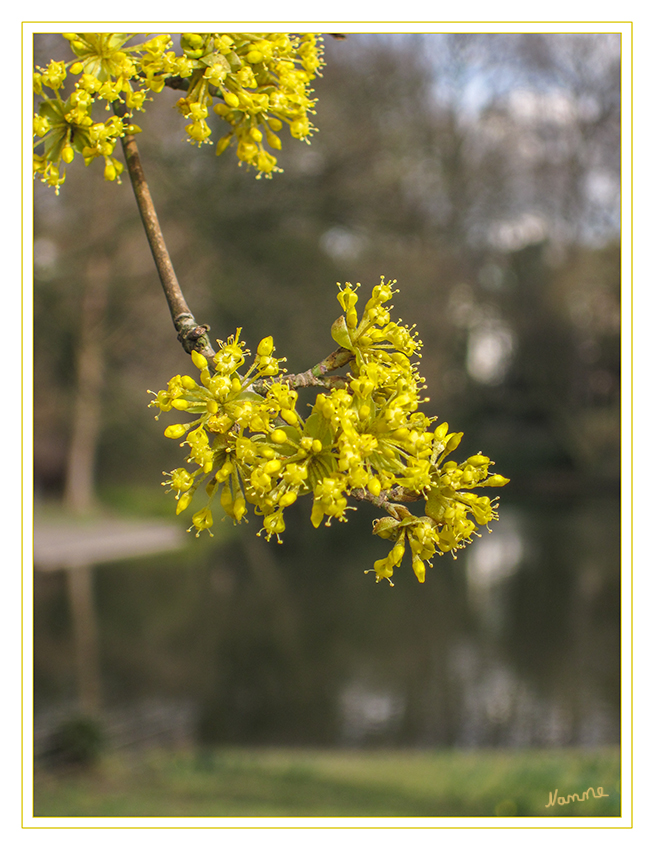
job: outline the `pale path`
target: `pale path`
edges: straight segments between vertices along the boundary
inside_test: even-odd
[[[34,531],[34,564],[36,569],[53,570],[66,567],[83,566],[164,552],[182,548],[188,540],[182,527],[164,521],[153,520],[142,522],[133,522],[122,520],[104,519],[90,521],[85,523],[42,521],[35,520]]]

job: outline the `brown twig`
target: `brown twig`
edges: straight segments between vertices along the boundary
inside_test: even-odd
[[[277,376],[273,381],[288,383],[291,388],[319,387],[326,388],[346,388],[349,384],[349,378],[345,376],[327,376],[328,372],[334,371],[354,359],[354,353],[344,348],[340,347],[313,367],[301,373]],[[253,383],[252,388],[256,391],[264,390],[267,383],[264,378]]]
[[[312,376],[318,378],[345,365],[352,360],[355,356],[353,352],[340,346],[338,349],[333,352],[307,372]]]
[[[215,354],[207,334],[209,325],[199,325],[188,307],[174,270],[165,242],[151,194],[144,174],[136,141],[133,135],[126,134],[121,140],[128,171],[141,217],[157,270],[179,340],[189,355],[194,350],[211,359]],[[327,377],[327,373],[334,371],[354,359],[354,354],[346,348],[340,347],[314,366],[302,373],[278,376],[275,380],[287,382],[292,388],[315,387],[332,389],[348,387],[349,379],[345,376],[333,376]],[[182,78],[170,77],[165,82],[173,88],[188,89],[188,82]],[[123,103],[115,103],[114,112],[121,118],[128,113]],[[260,392],[268,383],[262,379],[252,384],[252,389]]]
[[[328,373],[344,366],[354,358],[354,353],[342,347],[340,347],[313,367],[301,373],[287,376],[283,379],[295,388],[311,386],[333,388],[343,388],[348,386],[349,380],[347,376],[337,376],[325,377]]]
[[[397,504],[395,500],[403,502],[417,501],[423,497],[419,494],[408,490],[402,487],[398,486],[386,491],[382,491],[379,496],[373,496],[368,490],[361,488],[356,488],[351,491],[350,495],[359,501],[367,501],[384,510],[396,519],[399,520],[412,516],[411,512],[403,505]]]
[[[191,86],[192,77],[169,76],[165,80],[165,86],[174,90],[188,92]],[[224,102],[222,90],[211,84],[208,84],[207,89],[210,96]]]
[[[121,139],[125,158],[126,164],[141,217],[157,270],[179,340],[188,354],[195,350],[211,359],[215,353],[211,345],[207,333],[209,326],[198,324],[188,306],[176,276],[166,245],[142,166],[138,149],[134,136],[127,134]],[[126,112],[124,104],[117,104],[113,107],[117,115],[123,118]]]

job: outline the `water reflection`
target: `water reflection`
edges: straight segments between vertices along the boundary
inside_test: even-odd
[[[455,744],[464,747],[494,746],[523,747],[531,746],[544,747],[574,745],[591,746],[618,742],[617,718],[608,705],[603,704],[594,693],[576,694],[587,705],[584,714],[577,723],[570,699],[570,694],[553,695],[539,692],[498,659],[490,657],[478,645],[462,644],[454,647],[450,658],[453,687],[461,692],[461,714]]]
[[[339,698],[341,717],[341,733],[343,741],[349,745],[358,745],[367,738],[391,732],[400,725],[405,708],[404,698],[392,691],[375,690],[360,680],[354,680],[346,685],[341,692]]]
[[[509,327],[503,321],[486,319],[474,325],[469,332],[466,366],[469,375],[478,382],[491,385],[496,385],[502,382],[509,368],[514,348],[514,337]]]
[[[524,533],[520,529],[515,511],[503,510],[501,523],[497,523],[495,529],[484,534],[464,555],[469,603],[485,627],[494,632],[501,630],[505,622],[508,602],[507,580],[513,576],[523,563],[525,545],[523,541]]]
[[[502,505],[500,522],[457,559],[437,558],[424,586],[417,583],[407,565],[398,572],[395,588],[377,584],[362,573],[379,554],[362,530],[367,526],[365,508],[354,524],[313,531],[306,517],[299,517],[282,546],[265,544],[251,535],[218,545],[205,542],[182,565],[177,554],[96,568],[95,582],[103,682],[109,710],[153,700],[185,700],[196,738],[204,743],[431,746],[592,746],[619,742],[619,503],[613,499],[543,505]],[[70,629],[64,585],[56,574],[36,575],[35,700],[40,717],[75,698]]]

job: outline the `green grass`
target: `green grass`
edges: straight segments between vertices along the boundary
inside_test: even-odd
[[[337,751],[228,749],[201,754],[155,751],[139,756],[107,756],[96,768],[80,772],[36,772],[34,815],[38,817],[475,817],[502,816],[533,817],[616,817],[620,815],[620,759],[618,750],[480,751]],[[607,797],[546,808],[550,792],[565,796],[583,791],[602,786]]]

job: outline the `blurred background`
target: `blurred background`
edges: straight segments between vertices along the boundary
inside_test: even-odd
[[[589,783],[609,788],[613,797],[555,811],[559,814],[619,814],[620,666],[620,36],[608,34],[357,34],[340,41],[325,36],[326,67],[316,85],[318,130],[309,146],[286,138],[279,159],[285,173],[259,182],[229,152],[216,159],[213,147],[193,148],[186,143],[175,91],[163,91],[138,119],[142,160],[176,271],[194,315],[222,340],[240,327],[251,348],[270,333],[290,372],[306,369],[334,349],[329,326],[339,314],[336,282],[361,281],[364,298],[381,275],[398,280],[395,315],[416,326],[424,343],[421,371],[429,388],[428,412],[465,433],[459,459],[482,450],[512,482],[501,492],[500,521],[457,558],[438,557],[423,586],[403,566],[393,588],[363,574],[388,548],[369,533],[374,512],[363,504],[346,524],[313,530],[309,504],[292,506],[283,545],[261,541],[255,516],[243,529],[219,522],[214,539],[195,540],[159,482],[184,457],[176,442],[163,438],[166,415],[157,423],[146,395],[192,365],[177,342],[126,174],[121,187],[103,182],[101,168],[72,166],[59,196],[36,182],[34,231],[35,455],[34,701],[39,814],[101,814],[108,790],[88,799],[61,792],[77,775],[53,773],[54,765],[88,762],[101,749],[119,774],[130,754],[141,753],[141,776],[165,777],[169,752],[179,773],[232,777],[197,813],[322,813],[327,798],[336,813],[531,814],[523,772],[541,764],[537,814],[546,815],[547,791],[583,792]],[[464,792],[423,790],[455,763],[390,768],[376,798],[350,810],[336,779],[392,751],[409,758],[465,758],[470,770]],[[282,808],[237,808],[228,788],[247,769],[272,777],[288,798]],[[473,806],[481,764],[513,752],[521,770]],[[387,791],[395,776],[421,777],[423,794],[414,812],[405,787],[405,810]],[[35,37],[35,63],[70,57],[60,35]],[[292,802],[320,772],[322,787],[298,809]],[[384,772],[377,761],[357,787],[373,785]],[[113,794],[127,794],[128,774],[121,773]],[[181,791],[165,811],[184,811]],[[157,813],[152,800],[134,814]]]

